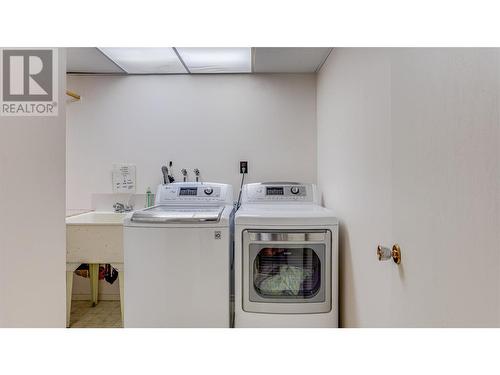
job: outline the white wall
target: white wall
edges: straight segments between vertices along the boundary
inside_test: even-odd
[[[65,50],[59,50],[59,115],[55,117],[0,117],[0,204],[2,211],[0,218],[0,327],[65,327],[65,321],[65,164]]]
[[[179,182],[181,168],[187,168],[193,179],[193,168],[199,168],[205,180],[233,183],[236,196],[239,186],[239,160],[249,160],[248,181],[285,180],[316,181],[316,126],[315,75],[266,75],[140,76],[119,77],[103,76],[68,76],[68,87],[81,95],[83,100],[68,105],[67,158],[67,208],[90,208],[90,194],[111,192],[110,174],[112,163],[121,162],[137,164],[138,193],[144,193],[150,185],[154,190],[161,180],[161,165],[172,159],[176,176]]]
[[[161,166],[168,160],[174,160],[174,170],[177,180],[181,180],[179,169],[187,167],[193,179],[192,169],[199,168],[205,180],[232,183],[236,200],[240,181],[239,160],[249,160],[249,174],[245,181],[293,180],[316,182],[316,75],[281,75],[148,76],[115,77],[107,76],[68,76],[68,87],[82,96],[82,101],[68,104],[67,117],[67,204],[68,209],[91,208],[91,193],[111,193],[110,167],[115,161],[137,164],[138,193],[144,193],[149,185],[154,190],[161,181]],[[74,276],[73,297],[78,300],[90,294],[88,279]],[[112,285],[100,280],[100,299],[119,299],[118,281]]]
[[[500,62],[498,49],[339,49],[334,50],[319,74],[317,91],[318,145],[318,179],[326,205],[336,210],[341,220],[341,322],[347,327],[394,326],[459,327],[499,325],[499,229],[500,167],[499,74]],[[396,241],[402,246],[403,261],[400,267],[391,262],[379,263],[375,256],[376,245],[380,244],[391,247]]]
[[[384,288],[389,282],[389,273],[374,259],[375,248],[378,242],[389,244],[391,237],[391,186],[390,79],[389,58],[385,49],[334,49],[319,73],[317,91],[318,147],[318,182],[326,207],[333,208],[340,220],[340,321],[342,326],[353,327],[389,326],[389,294]],[[383,286],[381,290],[376,290],[377,285]]]

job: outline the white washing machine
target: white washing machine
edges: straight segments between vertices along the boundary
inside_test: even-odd
[[[338,222],[331,211],[319,205],[316,186],[312,184],[286,183],[268,183],[247,184],[243,187],[241,208],[235,213],[235,281],[235,308],[234,327],[338,327]]]
[[[230,255],[232,243],[231,224],[233,209],[233,200],[232,187],[226,184],[208,183],[181,182],[158,186],[154,207],[138,211],[128,215],[124,222],[124,327],[230,327]]]

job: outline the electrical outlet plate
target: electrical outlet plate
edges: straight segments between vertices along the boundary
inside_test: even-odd
[[[248,173],[248,161],[240,161],[240,174],[244,174]]]

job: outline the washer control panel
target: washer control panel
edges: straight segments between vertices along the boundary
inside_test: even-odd
[[[248,184],[244,186],[242,196],[242,202],[247,203],[275,203],[279,202],[288,203],[298,203],[302,202],[307,203],[316,203],[316,188],[314,184],[291,183],[278,183],[266,183]]]
[[[228,204],[232,204],[232,187],[226,184],[208,183],[182,182],[179,183],[163,184],[159,186],[157,192],[155,200],[155,205],[164,204],[195,204],[220,204],[225,202]]]
[[[207,197],[218,198],[220,195],[220,187],[203,187],[199,186],[195,187],[190,187],[169,188],[167,185],[166,190],[170,190],[175,191],[175,194],[179,197]]]

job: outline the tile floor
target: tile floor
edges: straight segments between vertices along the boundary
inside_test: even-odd
[[[120,306],[120,301],[101,301],[93,308],[90,301],[72,301],[70,328],[122,328],[122,324]]]

